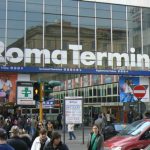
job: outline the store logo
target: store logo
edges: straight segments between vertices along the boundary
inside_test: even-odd
[[[95,64],[98,66],[102,66],[104,61],[106,62],[107,59],[107,66],[113,67],[115,61],[117,67],[123,66],[121,65],[128,67],[128,66],[135,67],[140,67],[144,66],[149,68],[150,66],[150,59],[148,55],[146,54],[135,54],[135,49],[133,48],[130,49],[130,54],[126,53],[118,53],[102,52],[82,51],[82,45],[69,45],[69,49],[73,50],[72,51],[72,55],[68,54],[68,50],[55,50],[51,51],[47,49],[40,50],[38,49],[33,49],[25,48],[23,51],[19,48],[10,48],[5,51],[4,49],[5,47],[3,42],[0,42],[0,62],[2,63],[6,61],[12,63],[18,63],[23,61],[28,64],[29,64],[34,60],[35,65],[36,64],[41,64],[43,59],[44,60],[44,64],[51,64],[51,63],[59,65],[61,64],[64,65],[71,64],[71,60],[72,61],[72,65],[79,65],[81,64],[86,66],[90,66]],[[69,62],[67,62],[67,58],[69,58]]]
[[[24,88],[26,89],[22,90],[22,95],[23,93],[24,97],[28,97],[29,94],[31,94],[31,90],[27,89],[29,88]]]

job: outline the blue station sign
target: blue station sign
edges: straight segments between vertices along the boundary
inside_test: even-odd
[[[32,67],[26,66],[27,67],[17,66],[1,66],[0,68],[0,72],[8,72],[25,73],[55,73],[72,74],[95,74],[112,75],[123,75],[140,76],[150,76],[150,70],[136,70],[138,71],[132,70],[121,70],[105,69],[94,69],[96,68],[92,69],[93,68],[89,69],[75,68],[62,68],[46,67],[34,67],[36,66]]]

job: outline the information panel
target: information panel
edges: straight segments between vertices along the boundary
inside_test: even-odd
[[[82,97],[65,97],[65,123],[67,124],[71,123],[78,124],[82,124],[82,118],[83,108]]]

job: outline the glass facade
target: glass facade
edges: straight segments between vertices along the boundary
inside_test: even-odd
[[[28,53],[28,49],[48,50],[51,57],[46,57],[46,55],[40,55],[39,62],[35,64],[35,54],[31,54],[31,64],[25,61],[27,58],[22,59],[19,63],[13,63],[14,66],[24,66],[47,67],[72,68],[86,68],[109,69],[119,69],[148,70],[149,68],[143,65],[137,68],[136,59],[132,66],[125,66],[125,61],[123,57],[121,60],[121,66],[118,67],[116,61],[117,58],[113,57],[113,65],[109,65],[108,58],[103,56],[102,60],[98,60],[101,55],[95,56],[99,52],[103,55],[104,52],[111,53],[127,53],[130,59],[131,52],[129,48],[135,48],[135,54],[150,54],[149,50],[150,46],[149,36],[150,34],[150,9],[146,8],[138,7],[109,4],[90,2],[70,0],[2,0],[0,6],[0,41],[4,43],[4,49],[3,56],[9,48],[15,47],[21,49],[24,53]],[[35,80],[41,78],[45,78],[50,80],[54,79],[55,80],[68,81],[68,87],[72,79],[79,79],[78,76],[83,77],[87,82],[84,82],[85,85],[72,87],[66,89],[62,86],[58,95],[56,94],[59,98],[66,96],[84,96],[86,103],[104,102],[118,102],[118,85],[117,80],[110,84],[103,83],[87,85],[88,80],[87,76],[74,74],[40,74],[31,74],[31,80]],[[89,65],[84,65],[80,59],[80,57],[76,57],[78,63],[74,64],[72,63],[73,51],[69,48],[69,44],[78,45],[82,45],[82,51],[78,52],[83,56],[83,52],[87,52],[87,56],[92,55],[95,60]],[[52,54],[54,50],[67,51],[67,63],[57,63]],[[12,66],[11,59],[11,57],[6,57],[4,62],[0,61],[0,65]],[[13,58],[18,57],[17,53],[13,53]],[[98,81],[95,75],[93,80],[97,83]],[[57,57],[63,62],[65,57],[61,58]],[[135,60],[129,60],[130,64]],[[49,64],[45,62],[49,60]],[[78,81],[79,84],[82,81]],[[26,49],[26,52],[23,51]]]
[[[49,59],[44,55],[40,55],[40,62],[35,65],[35,56],[33,53],[31,56],[31,63],[27,63],[24,58],[21,62],[14,64],[17,66],[32,66],[33,64],[36,66],[49,67],[53,66],[58,67],[65,67],[74,68],[78,67],[83,68],[92,68],[107,69],[111,68],[115,69],[119,67],[116,64],[116,57],[113,58],[113,66],[110,66],[108,63],[107,57],[103,57],[101,61],[102,65],[100,65],[96,62],[98,55],[97,57],[93,56],[96,60],[92,63],[86,67],[80,60],[80,56],[78,59],[79,63],[73,65],[71,58],[73,52],[69,48],[69,44],[82,45],[82,51],[80,51],[80,54],[86,51],[90,52],[86,55],[91,55],[91,52],[96,55],[96,52],[101,52],[124,53],[131,54],[130,48],[135,48],[135,54],[149,54],[149,44],[148,37],[150,32],[149,29],[149,21],[150,21],[148,8],[142,8],[138,7],[99,3],[81,1],[65,0],[57,0],[53,1],[45,0],[6,0],[1,2],[0,9],[0,40],[5,44],[5,53],[9,47],[16,47],[21,49],[24,51],[25,48],[36,49],[43,50],[41,49],[46,49],[50,51],[50,55],[55,49],[62,50],[67,50],[67,63],[59,63],[57,64],[52,61],[49,64],[45,63],[45,59]],[[137,69],[135,63],[135,66],[126,66],[127,69]],[[7,57],[5,64],[11,65],[9,59],[12,59]],[[125,62],[122,57],[121,67],[124,67]],[[140,69],[138,67],[138,70],[142,69],[145,66],[142,65]],[[14,57],[18,54],[13,53]],[[145,67],[144,69],[149,69]],[[136,64],[136,58],[135,61]]]

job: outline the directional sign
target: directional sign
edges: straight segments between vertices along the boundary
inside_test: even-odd
[[[146,92],[146,88],[142,85],[138,85],[133,88],[133,93],[136,98],[141,99],[145,96]]]

